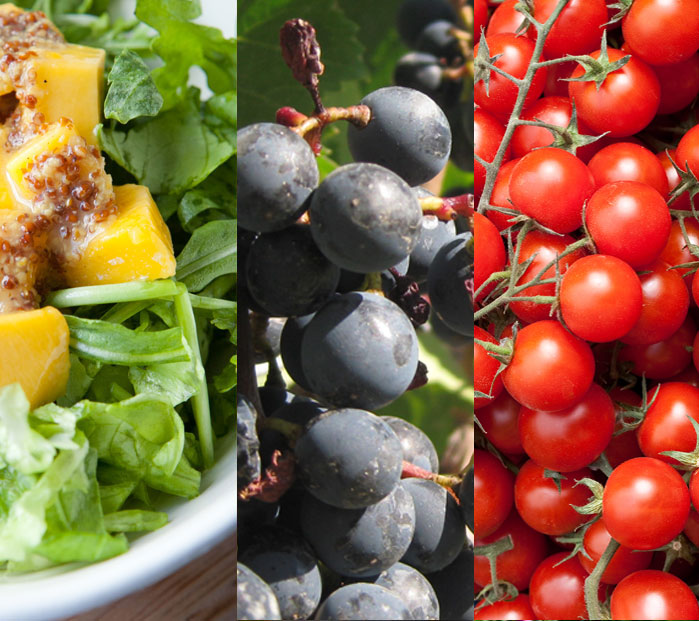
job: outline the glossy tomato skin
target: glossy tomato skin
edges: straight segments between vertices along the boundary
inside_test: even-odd
[[[519,79],[524,77],[533,54],[535,45],[528,37],[519,37],[512,34],[504,33],[491,36],[486,38],[490,57],[501,56],[495,61],[494,65]],[[518,93],[516,85],[503,76],[491,71],[488,90],[482,81],[474,85],[474,99],[476,104],[492,114],[504,123],[509,117],[513,109]],[[525,103],[525,107],[536,101],[543,91],[546,80],[546,67],[536,70]],[[480,44],[474,47],[474,56],[477,56]]]
[[[529,460],[522,465],[515,481],[515,505],[522,519],[535,530],[541,533],[556,536],[570,532],[590,519],[590,516],[581,515],[574,510],[571,505],[580,506],[587,504],[590,494],[589,490],[583,485],[574,486],[576,481],[592,476],[592,471],[586,468],[564,475],[566,478],[560,481],[560,492],[554,479],[546,477],[544,468]]]
[[[569,96],[575,103],[580,119],[584,122],[597,134],[609,131],[609,137],[621,137],[632,136],[646,127],[653,119],[659,106],[660,98],[660,85],[657,77],[650,67],[639,59],[632,57],[627,64],[610,74],[598,89],[595,82],[587,81],[569,81]],[[608,53],[610,61],[614,62],[626,56],[622,51],[609,48]],[[586,71],[579,65],[573,72],[572,77],[581,77]],[[594,58],[599,58],[599,50],[590,54]]]
[[[542,412],[522,407],[519,417],[519,431],[523,447],[530,458],[540,465],[548,469],[560,472],[571,472],[589,465],[602,453],[612,437],[615,424],[615,412],[613,402],[606,392],[597,384],[593,383],[587,393],[575,404],[565,409],[553,412]]]
[[[673,450],[685,452],[692,451],[696,444],[696,434],[689,418],[690,417],[699,423],[699,389],[681,382],[666,382],[649,392],[649,401],[654,398],[638,431],[639,446],[646,456],[653,457],[674,465],[679,464],[676,460],[666,455],[660,455],[661,452]]]
[[[551,29],[544,46],[544,53],[547,58],[559,58],[568,54],[575,55],[581,55],[599,49],[605,23],[609,20],[605,0],[571,0],[561,13]],[[545,22],[552,14],[557,4],[557,0],[534,0],[534,17],[541,23]],[[530,26],[530,37],[534,29]]]
[[[699,470],[694,470],[690,478],[689,484],[690,498],[694,507],[699,506],[699,475],[697,474]]]
[[[501,363],[490,355],[484,347],[475,342],[474,347],[474,389],[479,392],[490,395],[495,399],[503,390],[503,385],[501,375],[496,375]],[[478,326],[474,326],[474,338],[480,340],[495,344],[499,343],[495,338],[486,331]],[[474,404],[475,409],[481,408],[491,403],[493,399],[488,399],[483,397],[475,397]]]
[[[601,149],[590,159],[588,166],[595,180],[597,190],[607,184],[619,181],[634,181],[649,185],[659,192],[665,198],[669,193],[668,180],[662,165],[650,149],[630,142],[617,142]]]
[[[498,5],[492,15],[488,23],[486,34],[489,37],[498,34],[508,33],[509,34],[515,34],[525,19],[523,14],[515,10],[518,0],[506,0]]]
[[[691,170],[695,176],[699,176],[699,124],[692,128],[683,136],[678,145],[676,153],[677,158],[676,162],[681,169],[686,170]]]
[[[640,276],[643,298],[641,315],[631,330],[620,339],[624,343],[635,345],[648,345],[662,341],[671,337],[681,326],[687,316],[690,301],[687,289],[681,277],[676,270],[671,270],[667,264],[661,261],[657,261],[646,269]]]
[[[605,450],[605,454],[612,468],[616,468],[620,464],[630,459],[643,456],[643,454],[638,444],[636,430],[632,429],[618,435],[614,435]],[[632,406],[639,407],[642,402],[641,397],[631,390],[616,387],[609,391],[609,395],[615,404],[615,410],[617,410],[617,415],[623,415],[623,410],[618,406],[616,402],[625,403]],[[615,432],[621,428],[621,424],[617,423]]]
[[[691,508],[689,516],[684,528],[683,532],[695,546],[699,546],[699,513],[693,508]],[[693,475],[698,471],[695,471],[690,479],[690,496],[692,499],[692,503],[694,506],[695,497],[699,500],[698,490],[692,492],[692,482],[696,477]]]
[[[561,149],[547,147],[530,152],[522,158],[513,171],[510,183],[510,196],[516,208],[545,226],[559,233],[570,233],[582,225],[582,209],[584,202],[594,193],[594,180],[587,166],[577,157]]]
[[[473,231],[475,243],[474,270],[474,285],[476,292],[492,273],[500,271],[504,268],[506,260],[506,254],[503,240],[494,224],[487,218],[481,214],[476,212],[473,218]],[[498,284],[494,282],[489,285],[475,299],[480,300]]]
[[[629,11],[622,20],[622,32],[625,40],[632,50],[647,63],[655,65],[666,65],[680,62],[692,56],[699,48],[699,6],[695,0],[635,0]]]
[[[526,234],[519,246],[519,262],[523,263],[533,258],[532,262],[517,282],[519,286],[534,279],[542,270],[576,240],[567,235],[555,235],[537,230],[532,230]],[[529,323],[550,318],[551,304],[541,304],[525,300],[511,302],[510,308],[521,320]],[[555,283],[534,285],[524,290],[515,297],[540,295],[545,296],[555,296]],[[557,260],[559,273],[563,275],[571,264],[588,254],[583,247]],[[542,278],[546,279],[555,277],[556,267],[552,266],[544,272]]]
[[[474,619],[477,620],[498,620],[511,621],[535,618],[528,595],[524,594],[520,594],[512,600],[504,600],[476,609]]]
[[[583,619],[588,618],[584,595],[584,582],[588,574],[576,557],[564,561],[568,552],[560,552],[547,558],[537,567],[530,584],[530,601],[537,619]]]
[[[679,185],[680,181],[679,175],[672,164],[672,161],[679,164],[677,157],[676,149],[669,149],[668,152],[663,151],[655,155],[664,169],[668,182],[668,187],[670,191]],[[683,193],[672,203],[671,208],[675,210],[684,210],[691,211],[691,205],[689,191]]]
[[[521,404],[532,409],[546,411],[560,410],[570,406],[579,400],[589,389],[594,375],[594,357],[588,344],[571,334],[557,320],[545,320],[528,325],[518,332],[514,346],[514,353],[508,366],[503,373],[503,381],[509,394]]]
[[[474,153],[487,162],[492,162],[497,152],[505,132],[505,128],[500,121],[485,111],[478,108],[474,110]],[[474,194],[478,200],[484,188],[486,177],[486,170],[478,161],[474,160]],[[505,153],[504,161],[509,160],[509,145]]]
[[[508,161],[503,164],[498,171],[491,195],[490,205],[497,207],[502,207],[511,210],[516,210],[510,200],[509,187],[512,172],[519,160],[519,158]],[[488,219],[492,221],[498,230],[502,231],[513,224],[510,220],[513,216],[493,210],[488,210],[487,215]]]
[[[496,399],[479,408],[478,419],[486,434],[489,441],[499,450],[509,455],[522,455],[524,451],[519,434],[518,421],[520,406],[506,391],[502,391]]]
[[[489,535],[499,528],[509,514],[513,504],[513,491],[514,477],[512,473],[506,469],[496,457],[484,450],[476,450],[474,454],[474,533],[476,537],[481,538]]]
[[[643,620],[668,619],[678,620],[691,619],[699,619],[699,605],[695,596],[690,589],[682,580],[671,574],[656,570],[646,569],[632,574],[628,576],[618,584],[611,597],[611,612],[613,620],[626,620],[630,619]]]
[[[608,342],[618,339],[629,331],[640,317],[642,306],[642,290],[640,281],[637,275],[627,263],[613,256],[598,254],[582,258],[569,267],[561,282],[560,293],[560,307],[562,316],[569,329],[580,338],[595,342]]]
[[[488,20],[488,6],[486,0],[474,0],[474,31],[476,40],[480,39],[481,30],[486,27]]]
[[[670,65],[653,67],[661,87],[661,97],[658,114],[665,115],[677,112],[688,106],[696,97],[699,92],[699,54],[695,53],[686,60]]]
[[[690,498],[687,486],[678,472],[665,462],[649,457],[641,457],[626,461],[613,470],[605,486],[603,498],[603,519],[609,534],[622,545],[633,549],[650,550],[663,546],[679,534],[684,528],[690,509]]]
[[[497,574],[498,579],[513,583],[520,592],[527,589],[531,576],[538,565],[548,555],[548,541],[545,535],[534,530],[523,521],[515,509],[513,510],[500,528],[489,536],[475,541],[476,546],[492,543],[509,535],[512,540],[513,548],[499,555],[496,562]],[[476,582],[484,587],[491,584],[490,567],[488,557],[475,555],[474,560],[474,577]]]
[[[600,580],[607,584],[616,584],[631,573],[648,568],[653,558],[653,552],[643,552],[620,546],[611,559]],[[604,552],[611,538],[602,520],[597,520],[588,527],[583,538],[583,546],[590,558],[586,557],[581,550],[577,557],[583,567],[591,574],[595,567]]]

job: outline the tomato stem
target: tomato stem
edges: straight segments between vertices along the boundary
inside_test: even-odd
[[[592,572],[585,581],[584,588],[586,606],[588,613],[588,618],[592,621],[609,619],[609,615],[603,610],[603,607],[599,600],[599,591],[600,579],[612,558],[620,546],[619,542],[612,538],[606,548]]]

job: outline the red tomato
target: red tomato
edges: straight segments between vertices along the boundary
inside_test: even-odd
[[[567,235],[559,236],[536,230],[532,230],[526,234],[525,238],[521,241],[519,251],[519,262],[523,263],[534,257],[532,262],[517,282],[519,286],[534,279],[541,271],[547,265],[565,250],[567,246],[574,242],[573,238]],[[536,303],[532,301],[514,301],[510,303],[510,308],[521,320],[529,323],[550,318],[551,305]],[[545,296],[555,296],[555,284],[551,283],[532,286],[522,291],[517,297],[538,295]],[[558,268],[561,274],[565,273],[570,265],[587,254],[585,250],[581,248],[567,255],[558,261]],[[554,277],[556,269],[553,265],[542,276],[547,279]]]
[[[630,619],[641,620],[671,619],[675,620],[692,619],[699,619],[699,605],[695,596],[690,588],[680,579],[670,574],[661,571],[646,569],[629,575],[617,585],[611,596],[611,614],[613,620],[626,620]]]
[[[505,132],[505,127],[496,119],[493,116],[481,109],[476,109],[474,112],[474,153],[488,163],[493,161],[497,152]],[[474,195],[479,198],[485,185],[486,177],[486,170],[478,161],[474,160]],[[509,159],[509,145],[505,153],[505,161]]]
[[[494,35],[507,33],[514,34],[525,19],[523,13],[515,10],[518,0],[505,0],[502,4],[498,4],[490,19],[487,27],[486,34],[489,37]]]
[[[474,213],[473,222],[473,233],[475,241],[474,272],[474,285],[476,292],[492,273],[501,271],[505,267],[506,255],[503,240],[494,224],[487,218],[479,213]],[[494,282],[489,285],[477,296],[477,301],[482,299],[498,284]]]
[[[499,169],[493,188],[490,201],[490,205],[498,207],[503,207],[512,210],[516,209],[510,200],[509,187],[512,172],[519,159],[515,159],[507,162]],[[488,210],[487,215],[488,219],[492,221],[500,232],[514,224],[509,220],[514,217],[494,210]]]
[[[692,56],[699,48],[699,4],[694,0],[635,0],[622,21],[622,32],[625,40],[638,56],[648,63],[654,65],[666,65],[680,62]]]
[[[638,444],[637,435],[635,430],[631,430],[614,436],[607,446],[604,452],[612,468],[616,468],[620,464],[630,459],[643,456],[643,454]],[[632,391],[627,389],[622,389],[617,387],[610,390],[609,395],[615,403],[615,408],[618,417],[623,415],[623,409],[615,402],[621,402],[637,407],[641,405],[642,401],[641,397]],[[621,428],[620,423],[617,423],[615,431]]]
[[[515,340],[513,357],[503,373],[503,381],[509,394],[521,404],[532,409],[547,411],[561,410],[577,402],[588,391],[594,375],[594,359],[589,344],[569,333],[557,320],[545,320],[528,325],[519,331]]]
[[[699,54],[695,54],[687,59],[675,64],[653,67],[661,86],[661,97],[658,114],[672,114],[685,108],[694,100],[699,92]]]
[[[630,331],[619,340],[625,343],[635,345],[647,345],[668,339],[680,328],[686,317],[689,307],[689,295],[682,279],[676,270],[670,270],[668,264],[658,260],[643,273],[639,276],[641,283],[643,299],[641,315],[636,323]]]
[[[662,165],[651,151],[642,146],[628,142],[618,142],[607,146],[596,153],[589,162],[588,166],[595,180],[596,187],[599,188],[606,184],[618,181],[635,181],[651,186],[665,198],[669,193],[668,180]]]
[[[495,375],[502,364],[490,355],[480,344],[474,343],[474,389],[485,394],[491,395],[494,400],[503,390],[503,384],[501,375]],[[479,340],[486,341],[490,343],[497,344],[497,340],[482,328],[474,326],[474,337]],[[474,403],[474,408],[479,409],[491,403],[492,399],[480,397],[476,397]]]
[[[629,361],[633,363],[632,372],[639,376],[645,374],[646,378],[660,380],[668,379],[681,372],[692,363],[692,354],[691,350],[697,331],[696,324],[689,314],[680,328],[670,337],[663,341],[649,345],[626,345],[619,351],[619,361]]]
[[[699,177],[699,124],[692,128],[683,136],[678,145],[676,153],[676,162],[678,166],[684,170],[690,170],[694,175]]]
[[[699,546],[699,514],[696,510],[692,508],[683,531],[684,533],[694,545]],[[694,498],[696,495],[696,491],[693,492],[692,487],[692,483],[695,478],[694,473],[690,479],[690,495],[693,505],[695,501]],[[698,496],[696,500],[699,500]]]
[[[562,316],[569,329],[580,338],[595,342],[606,342],[618,339],[629,331],[639,319],[642,306],[642,292],[640,280],[631,267],[623,261],[613,256],[599,254],[581,258],[569,267],[562,279],[560,289],[560,307]]]
[[[548,541],[545,535],[534,530],[523,521],[514,509],[499,529],[489,536],[475,541],[476,546],[492,543],[508,535],[512,538],[513,548],[499,555],[496,562],[497,574],[498,579],[512,583],[520,590],[524,590],[528,587],[531,576],[539,563],[548,555]],[[490,565],[487,557],[475,555],[474,560],[474,578],[476,582],[484,587],[491,584]]]
[[[508,621],[513,620],[534,619],[535,616],[530,603],[528,594],[520,594],[512,600],[503,600],[490,605],[484,606],[475,610],[474,620],[501,620]]]
[[[651,550],[665,545],[681,532],[689,515],[690,498],[687,486],[677,471],[665,462],[649,457],[640,457],[626,461],[613,470],[605,486],[603,498],[603,517],[605,525],[610,535],[622,545],[630,548],[642,550]],[[626,617],[632,619],[637,617]]]
[[[659,258],[672,267],[692,262],[697,260],[688,248],[678,221],[673,221],[671,227],[670,233],[668,241]],[[699,224],[694,218],[687,218],[684,222],[689,241],[693,244],[699,244]],[[689,272],[690,268],[683,267],[675,269],[680,275],[684,276]],[[690,290],[692,283],[691,280],[692,276],[688,275],[685,279],[685,283]]]
[[[692,451],[696,444],[696,434],[688,416],[699,422],[699,389],[680,382],[668,382],[661,385],[649,393],[649,401],[655,398],[638,430],[639,446],[646,456],[656,458],[674,465],[679,464],[676,460],[660,453],[666,451],[674,450],[681,451]]]
[[[613,402],[606,392],[598,385],[593,383],[587,393],[575,404],[565,409],[553,412],[543,412],[522,407],[519,416],[519,432],[523,447],[528,456],[538,464],[548,469],[560,472],[572,472],[588,465],[598,458],[611,440],[615,425],[615,412]]]
[[[591,477],[593,473],[587,468],[563,475],[564,479],[560,480],[560,492],[554,479],[546,477],[544,468],[529,459],[520,469],[515,481],[515,505],[522,519],[536,531],[553,536],[561,535],[572,531],[589,520],[591,516],[585,516],[578,513],[572,506],[584,506],[588,501],[591,494],[584,485],[575,485],[578,480]]]
[[[694,507],[699,506],[699,478],[697,474],[699,470],[695,470],[691,473],[689,484],[690,498]]]
[[[608,584],[616,584],[631,573],[648,568],[653,558],[653,552],[643,552],[620,546],[611,559],[600,580]],[[583,547],[589,558],[582,551],[578,552],[577,557],[583,567],[591,574],[610,541],[611,537],[606,528],[603,520],[597,520],[588,527],[583,538]]]
[[[548,68],[547,80],[544,91],[544,96],[558,96],[568,98],[569,94],[569,83],[565,80],[570,77],[577,65],[575,61],[559,63],[553,65]]]
[[[479,423],[487,435],[488,440],[499,450],[509,455],[519,455],[525,453],[519,436],[518,417],[521,406],[504,390],[496,399],[480,408],[477,415]]]
[[[570,233],[582,225],[582,208],[584,203],[594,192],[594,180],[587,166],[577,157],[563,150],[555,148],[543,148],[526,154],[514,168],[510,183],[510,196],[516,208],[545,226],[559,233]]]
[[[650,185],[633,181],[618,181],[601,186],[590,198],[586,207],[586,222],[588,230],[599,253],[617,257],[632,267],[638,269],[655,261],[663,250],[669,237],[672,220],[668,207],[662,195]]]
[[[624,66],[608,75],[599,88],[594,81],[569,81],[569,96],[575,103],[580,119],[584,122],[595,132],[599,134],[609,131],[609,136],[614,137],[630,136],[644,129],[654,117],[658,109],[660,98],[660,84],[653,70],[641,60],[633,57]],[[622,51],[609,48],[608,53],[610,61],[614,62],[626,56]],[[581,65],[574,70],[572,77],[584,76],[585,71]],[[600,51],[591,53],[592,58],[598,58]]]
[[[664,151],[656,155],[664,170],[668,181],[669,190],[673,190],[680,183],[680,179],[679,175],[672,164],[670,157],[674,162],[679,164],[676,153],[676,149],[670,149],[667,153]],[[691,211],[689,191],[683,193],[670,205],[670,209]]]
[[[563,561],[568,553],[560,552],[549,557],[542,562],[535,571],[530,584],[530,601],[537,619],[584,619],[588,618],[585,602],[584,591],[584,582],[588,574],[576,557]]]
[[[563,10],[554,24],[545,42],[544,53],[547,58],[559,58],[568,54],[575,55],[582,55],[599,49],[605,24],[608,20],[607,8],[604,0],[571,0]],[[534,18],[543,24],[552,14],[559,0],[534,0]],[[530,26],[530,36],[535,36],[535,29]]]
[[[491,36],[486,38],[490,57],[500,56],[493,65],[520,79],[524,77],[533,54],[535,45],[533,41],[527,38],[505,33]],[[500,74],[491,71],[487,93],[484,81],[479,82],[474,85],[474,97],[475,103],[501,120],[506,121],[512,112],[518,93],[518,87],[512,82]],[[525,101],[525,107],[535,101],[542,93],[546,80],[546,68],[540,68],[535,74]],[[479,45],[475,45],[474,56],[478,55]]]
[[[498,459],[488,452],[483,450],[475,450],[474,455],[474,535],[479,538],[485,537],[496,531],[509,515],[513,502],[513,491],[514,477],[512,473],[506,469]]]
[[[486,0],[474,0],[474,32],[476,40],[480,40],[481,30],[486,27],[488,20],[488,6]]]

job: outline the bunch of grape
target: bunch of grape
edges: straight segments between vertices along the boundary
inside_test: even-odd
[[[424,365],[419,363],[416,327],[425,322],[431,309],[420,293],[419,282],[429,291],[433,310],[455,334],[472,335],[473,246],[471,232],[458,233],[454,223],[465,196],[450,202],[427,195],[429,215],[423,215],[425,191],[418,187],[445,168],[453,137],[446,115],[432,99],[413,89],[396,86],[376,90],[348,109],[317,109],[312,117],[282,108],[276,123],[256,123],[238,133],[238,219],[242,229],[240,270],[241,342],[250,334],[252,343],[239,342],[240,354],[252,360],[253,345],[271,363],[266,384],[258,390],[241,363],[237,417],[239,514],[238,619],[463,619],[473,604],[472,552],[465,526],[472,523],[472,495],[463,475],[439,475],[437,452],[428,436],[407,421],[371,413],[426,381]],[[337,168],[321,181],[315,154],[323,123],[340,118],[351,120],[347,141],[355,162]],[[289,393],[275,362],[278,353],[287,373],[307,397]],[[285,318],[282,330],[269,318]]]

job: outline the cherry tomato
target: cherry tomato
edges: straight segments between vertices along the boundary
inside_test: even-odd
[[[518,417],[521,406],[504,390],[496,399],[479,408],[478,415],[478,421],[485,432],[488,440],[499,450],[509,455],[519,455],[524,453],[519,434],[518,423]]]
[[[496,531],[509,515],[513,502],[513,491],[514,477],[512,473],[506,469],[498,459],[488,452],[483,450],[475,450],[474,455],[474,535],[479,538],[485,537]]]
[[[680,62],[692,56],[699,48],[699,4],[694,0],[635,0],[622,21],[622,32],[625,40],[633,51],[647,63],[655,65],[666,65]]]
[[[601,149],[590,159],[588,166],[595,180],[597,188],[618,181],[635,181],[651,186],[665,198],[669,193],[668,180],[662,165],[651,151],[642,146],[629,142],[617,142]]]
[[[502,4],[498,4],[489,21],[486,32],[488,37],[498,34],[508,33],[515,34],[525,19],[523,13],[515,10],[518,0],[505,0]]]
[[[475,241],[474,272],[474,285],[476,292],[492,273],[501,271],[505,267],[506,257],[504,243],[495,225],[487,218],[481,214],[476,212],[473,218],[473,232]],[[476,299],[481,300],[498,284],[494,282],[484,288]]]
[[[673,220],[668,241],[659,258],[672,267],[692,262],[697,260],[688,247],[681,228],[678,221]],[[699,244],[699,223],[693,218],[687,218],[684,222],[686,233],[691,244]],[[687,274],[691,268],[687,267],[682,267],[675,270],[684,277],[685,284],[690,292],[692,287],[693,274]]]
[[[515,481],[515,505],[522,519],[537,532],[555,536],[561,535],[572,531],[589,520],[590,516],[580,515],[572,506],[584,506],[588,501],[591,494],[584,485],[576,485],[576,481],[593,476],[588,468],[561,475],[560,492],[554,479],[547,477],[544,468],[529,460],[522,465]]]
[[[501,375],[496,375],[501,365],[501,363],[490,355],[484,347],[475,342],[473,359],[474,363],[474,390],[488,395],[492,395],[492,399],[481,397],[476,397],[474,403],[474,408],[478,409],[487,405],[503,391],[503,384]],[[482,328],[474,326],[474,337],[479,340],[486,341],[490,343],[497,344],[497,340]]]
[[[577,157],[561,149],[553,148],[543,148],[531,152],[524,156],[513,170],[510,185],[510,196],[516,208],[545,226],[559,233],[570,233],[582,225],[582,208],[584,203],[594,192],[594,180],[587,166]]]
[[[605,0],[571,0],[565,7],[552,27],[544,45],[544,53],[547,58],[559,58],[568,54],[575,55],[582,55],[599,49],[605,23],[609,20]],[[558,3],[557,0],[534,0],[534,18],[543,24],[552,14]],[[530,27],[530,36],[537,31]]]
[[[505,127],[495,117],[481,109],[474,109],[474,153],[486,162],[492,162],[497,152],[505,132]],[[474,160],[474,193],[477,199],[479,198],[485,185],[486,177],[486,170],[478,161]],[[505,161],[509,159],[509,145],[505,153]]]
[[[603,583],[616,584],[631,573],[648,568],[653,558],[653,552],[636,551],[621,545],[611,559],[600,579]],[[610,541],[611,537],[604,524],[604,520],[598,520],[587,527],[583,540],[583,547],[588,556],[584,555],[582,551],[578,552],[577,557],[583,567],[591,574]]]
[[[548,469],[560,472],[572,472],[588,465],[598,458],[611,440],[615,425],[615,412],[613,402],[606,392],[598,385],[593,383],[582,399],[570,407],[554,412],[542,412],[522,407],[519,416],[519,431],[522,445],[528,456],[538,464]]]
[[[699,605],[695,596],[690,588],[680,579],[670,574],[656,570],[646,569],[634,573],[628,576],[618,584],[611,596],[611,614],[613,620],[626,620],[630,619],[643,620],[672,619],[676,620],[687,619],[699,619]]]
[[[519,247],[519,262],[523,263],[532,258],[532,262],[517,282],[517,286],[531,281],[552,261],[574,242],[573,238],[567,235],[554,235],[542,231],[534,230],[526,234]],[[524,300],[510,302],[510,308],[521,320],[529,323],[550,318],[551,304],[542,304]],[[542,295],[540,296],[555,296],[555,283],[530,286],[515,297]],[[562,275],[567,271],[568,267],[587,254],[584,248],[580,248],[557,261],[559,271]],[[556,269],[554,264],[544,272],[542,278],[547,279],[555,276]]]
[[[518,332],[514,345],[514,352],[510,363],[503,373],[503,381],[509,394],[521,404],[532,409],[547,411],[561,410],[577,402],[588,391],[594,375],[594,360],[591,349],[587,343],[571,334],[556,320],[545,320],[528,325]]]
[[[676,153],[676,149],[671,149],[667,152],[663,151],[655,155],[663,167],[668,181],[669,190],[673,190],[680,182],[680,178],[671,161],[679,164]],[[689,191],[684,192],[670,205],[671,209],[691,211],[691,207]]]
[[[576,557],[564,561],[568,552],[560,552],[545,559],[537,568],[532,577],[530,585],[530,601],[537,619],[583,619],[588,618],[585,602],[584,591],[584,583],[588,574]]]
[[[687,59],[678,63],[664,66],[654,66],[653,68],[660,83],[661,91],[661,97],[658,114],[672,114],[685,108],[694,100],[699,92],[699,54],[695,54]]]
[[[524,77],[533,54],[535,43],[526,37],[519,37],[512,34],[504,33],[491,36],[486,38],[490,58],[500,56],[493,65],[519,79]],[[498,118],[503,121],[507,120],[513,110],[518,93],[518,88],[512,81],[491,70],[488,89],[482,80],[474,85],[474,97],[475,103]],[[536,71],[525,101],[525,107],[535,101],[542,94],[546,79],[546,67]],[[474,55],[478,56],[479,44],[474,47]]]
[[[535,615],[531,607],[528,594],[520,594],[512,600],[502,600],[493,604],[476,609],[474,619],[477,620],[502,620],[506,621],[528,619],[534,619]]]
[[[688,517],[690,506],[690,498],[687,486],[677,471],[665,462],[649,457],[640,457],[626,461],[613,470],[606,483],[603,498],[603,519],[609,534],[622,545],[630,548],[642,550],[651,550],[665,545],[681,532]]]
[[[686,317],[689,307],[689,295],[681,276],[674,270],[668,269],[668,265],[661,261],[657,261],[639,276],[641,283],[643,299],[641,315],[631,330],[620,339],[624,343],[635,345],[648,345],[668,339],[680,328]]]
[[[699,423],[699,389],[680,382],[667,382],[654,389],[649,395],[649,400],[653,401],[638,431],[639,446],[646,456],[653,457],[674,465],[679,464],[675,459],[660,453],[666,451],[675,450],[684,452],[693,450],[696,444],[696,433],[689,419],[689,416]]]
[[[568,79],[578,64],[575,61],[554,64],[548,68],[547,80],[544,91],[545,97],[554,96],[558,96],[568,98],[569,94]]]
[[[599,88],[594,81],[569,81],[569,96],[575,103],[580,119],[584,122],[595,132],[599,134],[609,131],[610,137],[621,137],[630,136],[644,129],[655,116],[660,102],[660,84],[653,70],[641,60],[632,57],[623,67],[609,74]],[[622,51],[608,48],[609,59],[613,62],[626,56]],[[572,77],[581,77],[586,72],[581,65],[573,71]],[[591,53],[592,58],[599,58],[600,51]]]
[[[480,39],[481,30],[486,27],[488,20],[488,6],[486,0],[474,0],[474,31],[476,40]]]
[[[677,158],[676,161],[677,165],[684,170],[690,170],[694,175],[699,177],[699,124],[692,128],[683,136],[678,145],[676,153]]]
[[[693,508],[692,508],[684,528],[683,532],[695,546],[699,546],[699,513]],[[692,500],[693,505],[695,501],[694,499],[697,493],[692,491],[692,483],[695,478],[694,473],[690,479],[690,496]],[[696,500],[699,500],[698,496]]]
[[[699,506],[699,477],[697,474],[699,470],[695,470],[691,473],[689,484],[690,498],[694,507]]]
[[[545,535],[534,530],[523,521],[515,509],[513,510],[503,524],[491,535],[475,541],[476,546],[492,543],[508,535],[512,538],[513,549],[500,554],[497,558],[496,565],[498,579],[512,583],[520,590],[524,590],[528,587],[531,576],[539,563],[548,555],[548,541]],[[490,567],[488,557],[475,555],[474,560],[474,577],[476,582],[484,587],[491,584]]]
[[[507,161],[498,171],[491,196],[490,205],[497,207],[503,207],[511,210],[515,209],[510,199],[509,187],[512,171],[520,158]],[[510,220],[513,216],[493,210],[488,210],[487,215],[488,219],[492,221],[500,232],[513,224]]]
[[[570,266],[562,279],[560,289],[560,307],[562,316],[569,329],[580,338],[595,342],[606,342],[618,339],[629,331],[639,319],[642,306],[642,292],[640,280],[631,267],[623,261],[613,256],[598,254],[581,258]],[[624,294],[618,295],[621,290]]]

